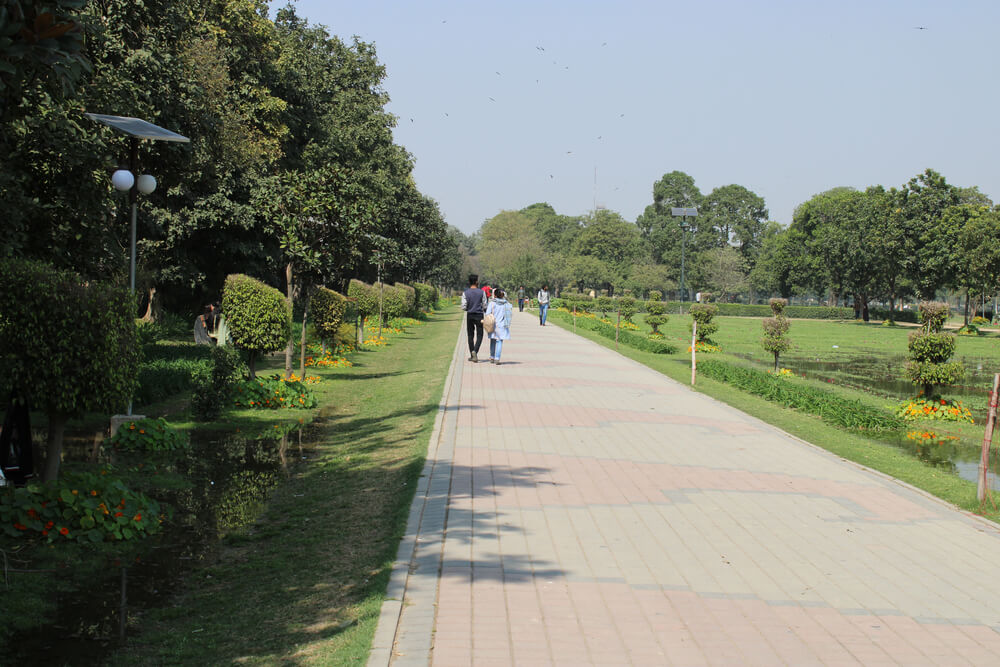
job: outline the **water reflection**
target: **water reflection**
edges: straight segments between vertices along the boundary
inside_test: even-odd
[[[302,427],[269,438],[248,438],[239,434],[193,432],[191,450],[185,454],[116,454],[111,461],[134,487],[171,505],[175,514],[162,533],[148,539],[124,560],[93,554],[94,562],[73,564],[87,570],[86,585],[59,595],[54,623],[18,640],[16,659],[23,664],[36,664],[43,654],[45,664],[102,664],[118,636],[123,568],[126,568],[128,608],[135,619],[135,611],[165,604],[169,595],[194,564],[207,560],[221,539],[241,532],[258,519],[275,487],[294,473],[296,465],[308,456],[308,435]],[[67,459],[92,462],[98,458],[91,433],[67,439],[74,445],[67,452]]]

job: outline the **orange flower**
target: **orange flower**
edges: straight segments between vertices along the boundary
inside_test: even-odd
[[[133,520],[137,522],[140,521],[141,521],[142,517],[141,514],[136,514],[133,518]]]
[[[140,429],[140,434],[145,434],[145,433],[144,429]]]
[[[124,514],[120,511],[119,511],[115,513],[115,518],[120,517]]]
[[[91,493],[92,496],[97,496],[98,494],[99,493],[95,490],[92,490]]]
[[[74,489],[74,490],[71,491],[72,495],[78,495],[78,491]]]

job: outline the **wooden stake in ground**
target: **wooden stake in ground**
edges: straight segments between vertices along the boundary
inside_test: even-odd
[[[692,324],[691,358],[691,382],[692,386],[695,385],[696,377],[696,353],[697,331],[697,321],[693,319]]]
[[[576,310],[576,305],[574,305],[573,313],[573,317],[574,333],[576,332],[576,319],[577,315]]]
[[[990,396],[988,416],[985,428],[978,479],[977,498],[981,504],[985,501],[988,488],[988,480],[987,475],[989,463],[989,455],[996,418],[998,403],[998,390],[1000,390],[1000,374],[995,374],[992,392]]]
[[[618,350],[619,338],[619,334],[621,319],[620,304],[617,313],[617,319],[615,340],[616,344],[616,351]]]

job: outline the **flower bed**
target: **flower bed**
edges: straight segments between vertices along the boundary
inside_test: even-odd
[[[714,353],[721,352],[721,347],[717,345],[703,341],[697,341],[695,347],[695,351],[699,353]],[[692,351],[690,344],[687,348],[688,353]]]
[[[258,409],[267,409],[290,408],[307,409],[317,406],[317,401],[312,391],[302,382],[298,380],[287,380],[279,375],[275,375],[268,378],[244,381],[237,386],[234,404],[238,407],[248,407]]]
[[[906,435],[907,439],[919,442],[923,444],[933,444],[942,445],[949,441],[954,441],[959,440],[959,436],[946,435],[942,435],[932,431],[923,431],[916,430],[912,431],[908,431]]]
[[[962,421],[970,423],[974,423],[971,411],[960,402],[955,400],[917,398],[905,401],[901,404],[896,414],[907,421],[924,420],[952,421],[957,422]]]
[[[122,481],[105,469],[98,473],[67,473],[58,481],[9,490],[0,496],[0,525],[5,533],[13,537],[40,538],[50,543],[60,539],[84,542],[99,542],[137,539],[159,531],[164,518],[159,503],[143,494],[129,490]]]

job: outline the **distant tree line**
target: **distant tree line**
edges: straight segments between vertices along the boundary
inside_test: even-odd
[[[678,297],[684,254],[686,300],[697,291],[711,291],[719,301],[766,302],[767,297],[811,297],[835,307],[843,302],[867,320],[870,303],[884,303],[892,313],[907,299],[932,299],[941,291],[957,291],[966,297],[966,315],[1000,290],[1000,212],[979,189],[955,187],[930,168],[898,188],[836,188],[817,195],[797,207],[789,227],[770,220],[764,199],[740,184],[721,186],[704,196],[690,175],[677,171],[666,174],[653,185],[653,200],[633,224],[614,211],[600,209],[580,216],[560,215],[549,204],[537,203],[517,211],[504,211],[485,222],[473,236],[465,237],[455,231],[465,267],[477,267],[487,280],[507,286],[537,286],[546,281],[556,288],[618,292],[628,290],[640,298],[655,290]],[[687,219],[686,229],[670,209],[696,207],[699,215]]]

